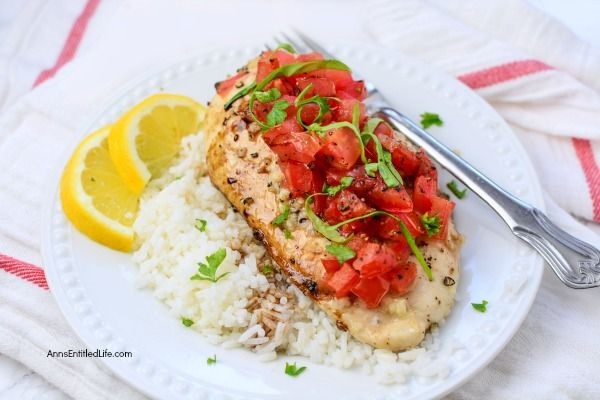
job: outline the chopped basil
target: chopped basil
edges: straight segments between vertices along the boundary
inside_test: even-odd
[[[341,264],[355,257],[356,253],[352,249],[347,246],[339,244],[331,244],[326,246],[326,251],[331,254],[335,256],[340,263]]]
[[[292,233],[288,229],[284,229],[284,237],[287,239],[292,239],[293,237]]]
[[[428,236],[432,236],[440,232],[441,220],[438,215],[434,215],[430,216],[427,212],[426,214],[421,215],[420,220],[428,235]]]
[[[216,363],[217,362],[217,358],[216,355],[213,355],[213,357],[208,357],[207,360],[207,365],[211,365]]]
[[[196,219],[196,223],[195,223],[194,227],[201,232],[203,232],[206,230],[207,222],[206,220],[202,219]]]
[[[306,369],[305,365],[299,368],[296,366],[296,363],[292,364],[290,364],[286,362],[285,368],[284,370],[285,374],[290,375],[288,376],[296,377],[298,376],[306,370]]]
[[[187,327],[189,327],[193,325],[194,323],[194,321],[190,319],[183,317],[181,319],[182,324]]]
[[[443,122],[438,114],[434,113],[425,112],[420,115],[421,119],[421,126],[425,129],[426,129],[434,125],[438,126],[442,126]]]
[[[259,91],[255,92],[256,99],[260,102],[262,103],[266,103],[271,102],[280,98],[281,96],[281,92],[276,88],[272,88],[267,91]]]
[[[328,224],[317,216],[312,209],[310,205],[314,196],[319,194],[313,194],[305,199],[305,211],[308,218],[311,222],[315,230],[328,239],[333,242],[338,243],[345,243],[349,238],[342,235],[337,231],[337,226],[332,226]]]
[[[290,53],[295,54],[296,52],[292,45],[291,45],[288,43],[280,43],[274,50],[283,49]]]
[[[359,103],[357,100],[354,104],[352,114],[352,124],[357,128],[355,129],[360,130],[360,108]]]
[[[423,255],[418,248],[415,242],[414,238],[408,230],[405,224],[399,219],[395,218],[399,221],[402,232],[413,254],[417,259],[423,270],[428,278],[429,281],[433,281],[433,277],[432,273],[431,268],[424,259]],[[391,214],[387,214],[391,216]]]
[[[403,184],[403,181],[401,176],[396,169],[392,162],[390,153],[384,149],[378,137],[374,133],[375,129],[380,123],[384,123],[383,119],[376,118],[372,118],[367,121],[364,130],[361,135],[361,138],[364,143],[363,146],[367,144],[369,140],[374,140],[375,148],[377,155],[377,169],[387,187],[396,187]],[[374,172],[373,167],[369,166],[367,173],[373,174]]]
[[[281,225],[286,221],[289,216],[290,212],[290,205],[286,203],[282,212],[275,218],[271,221],[271,224],[276,225]]]
[[[466,193],[466,189],[460,190],[457,185],[456,181],[452,180],[451,182],[447,183],[447,186],[450,191],[459,199],[463,199],[465,197]]]
[[[378,163],[367,163],[369,164],[365,164],[365,171],[368,176],[373,177],[375,176],[375,173],[378,169]]]
[[[281,100],[274,102],[273,107],[267,116],[267,122],[266,124],[267,128],[273,127],[282,123],[286,119],[287,115],[285,111],[289,106],[289,102],[286,100]]]
[[[235,94],[225,103],[224,108],[226,110],[228,110],[232,105],[235,101],[243,97],[251,92],[256,87],[256,83],[255,82],[242,89]]]
[[[229,274],[229,272],[224,273],[218,276],[216,274],[218,268],[226,257],[226,248],[220,248],[215,252],[206,257],[206,263],[199,263],[198,273],[194,275],[189,279],[194,280],[205,280],[213,282],[216,282],[225,276]]]
[[[488,302],[487,300],[483,300],[482,303],[471,303],[472,307],[477,311],[483,313],[487,311],[487,306]]]
[[[353,177],[347,176],[340,179],[340,184],[336,186],[329,186],[325,183],[323,188],[323,192],[331,196],[335,195],[342,190],[348,188],[352,183],[354,179]]]

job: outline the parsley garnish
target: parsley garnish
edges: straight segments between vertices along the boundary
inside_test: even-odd
[[[442,126],[443,122],[438,114],[434,113],[425,112],[420,115],[421,119],[421,126],[425,129],[426,129],[434,125],[437,126]]]
[[[208,357],[207,360],[207,365],[211,365],[216,363],[217,362],[217,358],[216,355],[213,355],[213,357]]]
[[[294,364],[290,364],[286,362],[285,369],[285,374],[290,375],[288,376],[296,377],[298,376],[306,370],[305,366],[298,368],[294,362]]]
[[[271,102],[280,98],[281,96],[281,92],[276,88],[272,88],[267,91],[259,91],[255,92],[256,99],[260,102],[262,103],[266,103]]]
[[[279,100],[274,103],[272,109],[267,115],[267,128],[273,127],[283,122],[287,116],[287,114],[285,111],[289,106],[289,102],[286,100]]]
[[[336,186],[329,186],[325,183],[323,188],[323,192],[331,196],[335,195],[340,191],[349,187],[352,183],[354,179],[354,178],[349,176],[345,176],[340,179],[340,184]]]
[[[271,224],[280,226],[281,225],[286,221],[290,213],[290,205],[286,203],[282,212],[275,218],[271,221]]]
[[[428,235],[428,236],[432,236],[440,232],[441,218],[437,215],[433,215],[431,216],[426,213],[420,216],[420,220]]]
[[[193,325],[194,323],[194,321],[190,319],[183,317],[181,319],[183,325],[187,327],[189,327]]]
[[[284,237],[287,239],[292,239],[293,237],[292,233],[288,229],[284,229]]]
[[[344,245],[338,244],[331,244],[326,246],[326,251],[336,257],[340,264],[342,264],[347,261],[355,257],[356,253],[350,248]]]
[[[226,257],[226,248],[220,248],[215,252],[206,257],[207,264],[199,263],[198,273],[194,275],[189,279],[194,280],[205,280],[213,282],[216,282],[220,279],[229,274],[229,272],[224,273],[216,277],[216,272],[218,268]]]
[[[283,49],[290,53],[295,54],[296,52],[292,45],[291,45],[288,43],[280,43],[274,50]]]
[[[482,313],[486,312],[487,308],[488,301],[487,300],[483,300],[482,303],[471,303],[472,307],[477,311]]]
[[[447,187],[457,198],[461,199],[465,197],[466,193],[466,189],[460,190],[459,189],[457,185],[456,181],[452,180],[451,182],[447,183]]]
[[[262,268],[261,272],[265,275],[267,276],[272,274],[273,272],[273,267],[269,264],[265,264]]]
[[[396,187],[403,184],[403,181],[401,176],[393,164],[391,158],[391,153],[384,149],[378,137],[374,133],[375,129],[380,123],[384,123],[383,119],[376,118],[372,118],[367,121],[364,131],[361,133],[361,138],[365,145],[367,144],[369,140],[374,140],[375,148],[377,155],[377,168],[387,187]],[[365,168],[368,174],[374,175],[374,165],[366,165]]]
[[[207,222],[206,220],[202,219],[196,219],[196,223],[194,225],[195,228],[201,232],[203,232],[206,230]]]

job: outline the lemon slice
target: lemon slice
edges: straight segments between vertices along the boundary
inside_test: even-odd
[[[134,233],[132,226],[137,214],[139,198],[125,183],[116,169],[110,156],[108,148],[108,137],[112,127],[106,126],[92,133],[82,141],[67,164],[63,173],[60,186],[60,194],[64,212],[77,229],[95,241],[117,250],[130,251],[133,245]]]
[[[179,151],[182,137],[197,132],[206,115],[206,108],[192,99],[181,95],[165,94],[158,94],[149,97],[124,114],[114,125],[109,136],[109,144],[111,156],[119,172],[134,193],[140,194],[149,180],[159,176],[165,171]]]

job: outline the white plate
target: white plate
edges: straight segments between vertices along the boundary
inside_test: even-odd
[[[80,235],[65,219],[57,195],[61,165],[56,174],[48,204],[42,242],[43,257],[51,290],[69,323],[89,348],[132,352],[134,357],[125,359],[107,358],[100,359],[120,377],[155,398],[266,399],[357,399],[423,398],[440,396],[456,388],[492,360],[517,330],[536,296],[542,273],[542,261],[530,250],[521,245],[497,217],[471,193],[457,203],[455,218],[458,229],[466,236],[466,242],[462,254],[462,272],[454,310],[440,330],[440,352],[432,351],[432,358],[451,348],[437,364],[450,370],[445,378],[434,380],[424,377],[412,378],[402,385],[384,386],[359,370],[345,371],[300,360],[308,369],[300,378],[291,378],[283,373],[284,357],[269,363],[260,362],[247,350],[228,350],[208,344],[199,334],[187,329],[146,291],[136,289],[133,282],[135,271],[129,255],[109,250]],[[538,181],[524,151],[504,121],[484,102],[459,82],[415,61],[379,48],[348,46],[330,47],[339,58],[374,81],[389,99],[404,113],[417,120],[423,111],[439,113],[445,122],[442,128],[431,128],[432,133],[514,194],[539,207],[543,207]],[[116,119],[122,112],[147,95],[161,90],[182,93],[203,101],[209,100],[214,92],[214,84],[259,52],[258,48],[216,52],[183,62],[134,86],[110,104],[81,135]],[[489,300],[488,312],[483,314],[474,311],[469,303]],[[206,357],[217,353],[219,362],[212,366],[206,366]],[[449,178],[442,173],[439,184],[445,184]]]

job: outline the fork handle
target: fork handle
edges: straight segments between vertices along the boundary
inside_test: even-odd
[[[587,288],[600,286],[600,251],[593,246],[574,237],[558,227],[540,210],[517,198],[503,189],[404,115],[389,107],[384,107],[374,114],[390,123],[396,129],[417,145],[421,147],[445,168],[485,202],[504,220],[514,234],[535,249],[548,263],[561,281],[571,288]]]

